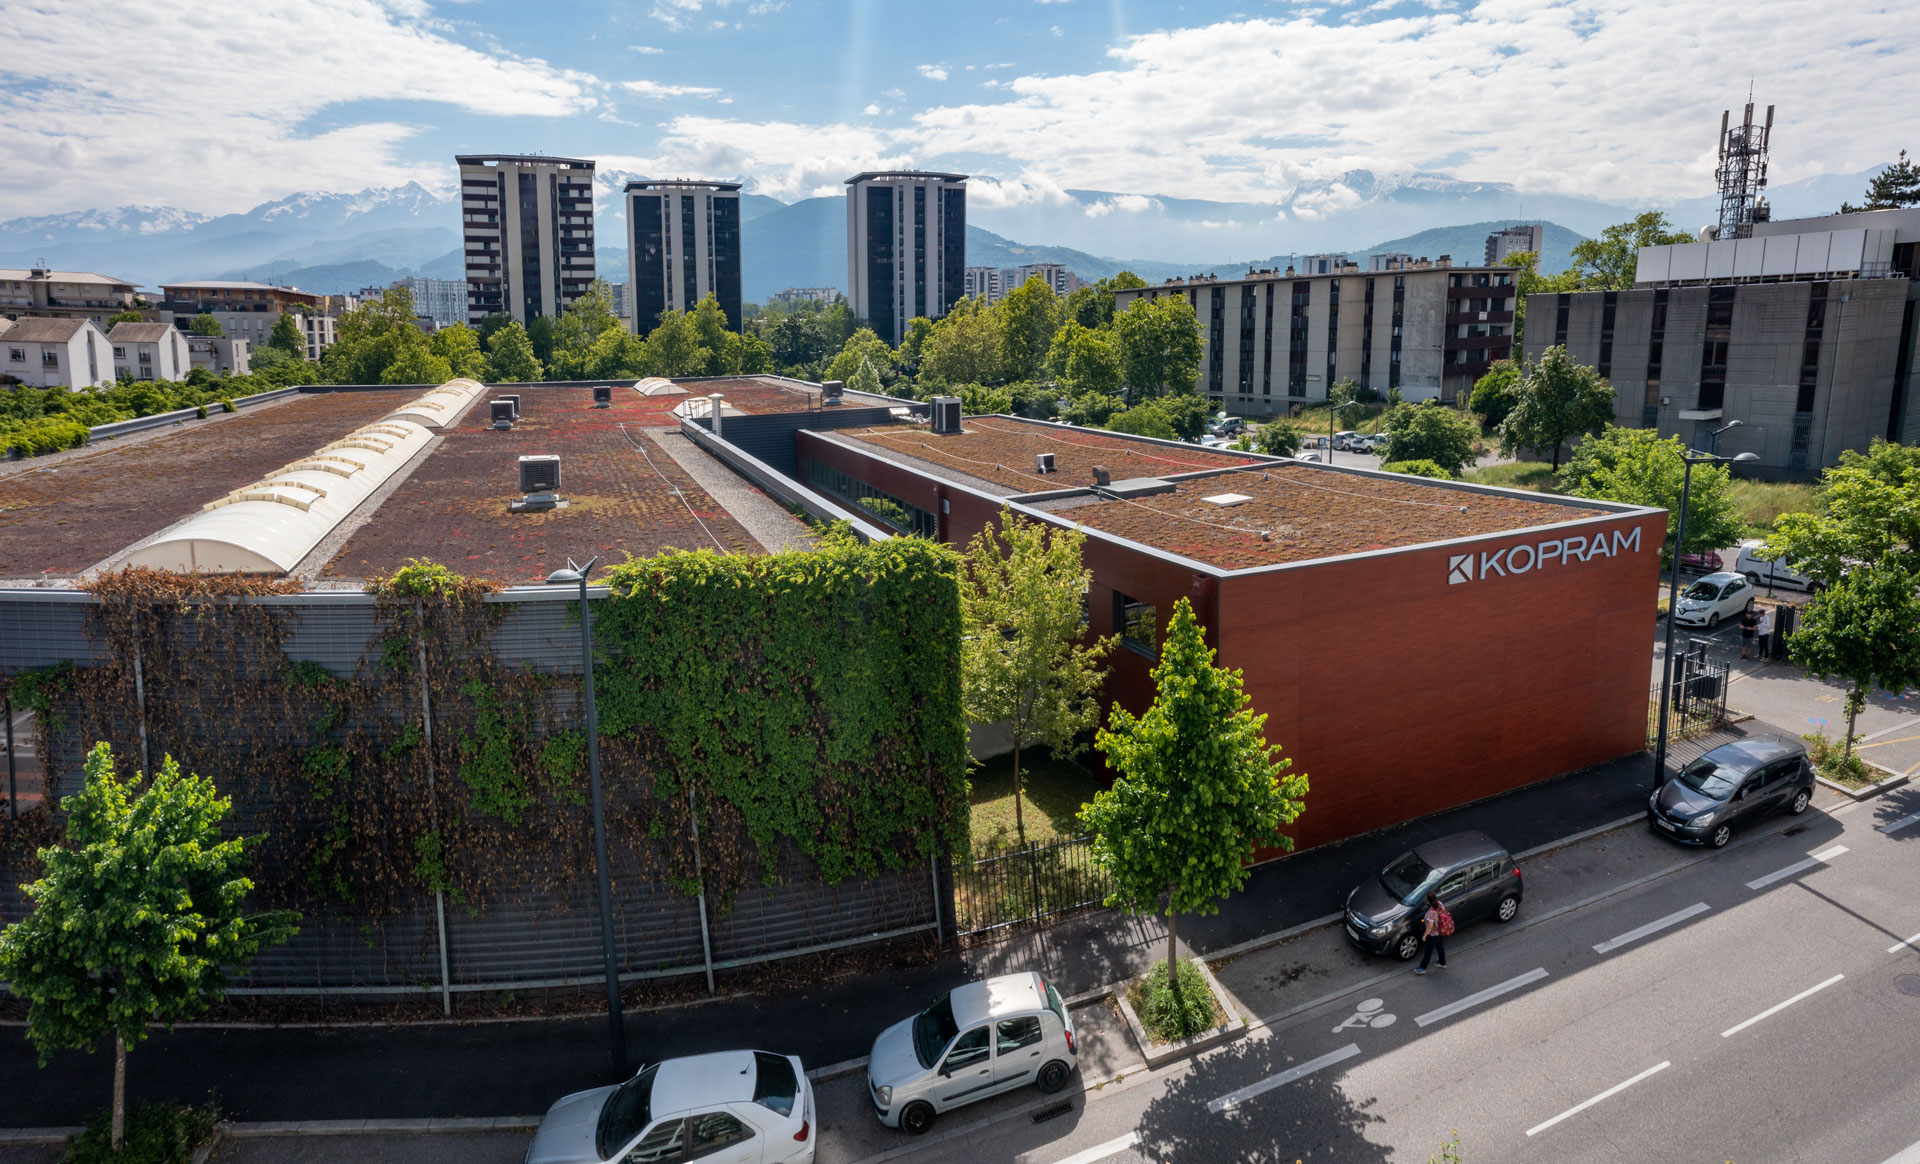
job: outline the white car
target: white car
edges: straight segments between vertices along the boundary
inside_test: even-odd
[[[1683,592],[1674,608],[1674,620],[1677,625],[1703,627],[1710,630],[1716,628],[1725,619],[1738,617],[1754,603],[1754,589],[1742,574],[1725,571],[1704,576]]]
[[[626,1083],[571,1094],[555,1102],[541,1121],[525,1158],[526,1164],[649,1164],[698,1159],[716,1164],[813,1164],[816,1146],[812,1091],[799,1058],[757,1051],[731,1051],[668,1060],[645,1067]]]
[[[1351,429],[1334,433],[1332,440],[1332,449],[1337,450],[1346,450],[1350,448],[1353,440],[1361,435]]]
[[[1746,577],[1750,585],[1756,588],[1769,585],[1796,588],[1818,594],[1825,586],[1807,576],[1789,568],[1784,559],[1767,560],[1757,556],[1757,552],[1765,543],[1760,540],[1748,540],[1740,543],[1734,570]]]
[[[870,1095],[882,1124],[918,1135],[930,1130],[937,1114],[1028,1084],[1050,1094],[1064,1087],[1076,1065],[1075,1033],[1061,996],[1035,972],[1026,972],[966,984],[941,997],[919,1015],[889,1027],[876,1040],[869,1059],[868,1080]]]

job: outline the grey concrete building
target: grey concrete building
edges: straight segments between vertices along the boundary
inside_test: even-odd
[[[1525,355],[1534,361],[1551,345],[1564,344],[1572,358],[1595,367],[1616,388],[1615,424],[1656,430],[1704,449],[1712,431],[1737,418],[1744,426],[1721,437],[1720,453],[1755,452],[1756,473],[1773,477],[1812,477],[1847,449],[1865,449],[1875,437],[1907,442],[1920,439],[1920,422],[1912,396],[1917,337],[1916,249],[1920,247],[1920,209],[1755,223],[1751,237],[1641,249],[1632,290],[1530,296]]]
[[[1204,346],[1196,391],[1230,413],[1258,417],[1287,415],[1294,405],[1324,401],[1332,384],[1345,378],[1384,394],[1395,389],[1407,400],[1459,401],[1493,361],[1511,355],[1515,295],[1513,270],[1453,266],[1449,258],[1411,260],[1365,272],[1351,262],[1326,275],[1260,268],[1238,278],[1194,277],[1116,293],[1116,311],[1140,299],[1178,294],[1189,302],[1202,326]]]
[[[938,319],[965,295],[966,175],[923,171],[864,172],[847,180],[848,295],[851,309],[890,344],[899,345],[912,318]]]
[[[624,186],[628,228],[630,311],[634,330],[643,335],[652,330],[665,310],[691,311],[709,294],[715,298],[733,331],[742,328],[742,272],[740,183],[697,180],[635,180]]]
[[[1543,245],[1544,237],[1543,224],[1510,226],[1491,233],[1487,237],[1484,256],[1484,264],[1489,267],[1501,265],[1508,256],[1515,253],[1528,252],[1538,255]]]
[[[458,157],[466,275],[466,320],[474,324],[490,314],[504,313],[523,325],[540,316],[557,317],[589,287],[595,276],[593,186],[595,162],[557,157],[463,155]]]

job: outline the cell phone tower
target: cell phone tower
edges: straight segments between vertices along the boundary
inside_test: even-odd
[[[1748,100],[1741,125],[1730,125],[1730,110],[1724,111],[1720,133],[1719,160],[1716,173],[1720,194],[1720,205],[1717,237],[1722,240],[1750,237],[1754,223],[1768,221],[1770,211],[1764,192],[1767,182],[1769,140],[1774,118],[1774,105],[1767,106],[1763,126],[1754,125],[1754,102]]]

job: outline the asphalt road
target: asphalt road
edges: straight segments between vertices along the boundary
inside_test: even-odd
[[[1637,888],[1515,931],[1463,932],[1451,967],[1419,978],[1407,971],[1303,1013],[1192,1062],[1078,1097],[1073,1117],[1036,1124],[1016,1118],[927,1146],[908,1160],[1082,1164],[1196,1160],[1381,1162],[1429,1159],[1457,1131],[1464,1159],[1474,1164],[1679,1161],[1877,1164],[1920,1160],[1920,902],[1912,873],[1920,853],[1920,790],[1793,820],[1781,817],[1740,845]]]

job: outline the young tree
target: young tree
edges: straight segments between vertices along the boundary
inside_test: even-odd
[[[879,375],[870,361],[863,359],[859,365],[843,382],[847,391],[874,394],[883,393],[883,386]]]
[[[298,916],[284,910],[251,914],[243,910],[251,851],[263,837],[222,839],[220,827],[232,806],[207,778],[182,774],[170,756],[149,784],[142,774],[123,782],[115,774],[109,745],[98,742],[86,758],[84,788],[61,803],[68,814],[66,842],[40,851],[46,873],[26,888],[34,912],[0,932],[0,975],[27,1004],[27,1034],[45,1064],[56,1049],[93,1051],[110,1032],[115,1048],[111,1141],[117,1152],[124,1138],[126,1054],[147,1036],[149,1022],[170,1025],[201,1013],[223,994],[227,972],[242,967],[258,950],[292,936]]]
[[[1606,227],[1599,238],[1583,240],[1572,249],[1572,258],[1581,278],[1580,287],[1586,290],[1621,290],[1633,287],[1636,271],[1636,250],[1641,247],[1695,242],[1694,235],[1675,230],[1662,211],[1647,211],[1627,222]]]
[[[906,333],[897,352],[897,362],[909,377],[917,376],[921,365],[923,347],[933,328],[933,321],[923,316],[918,316],[909,321]]]
[[[1271,456],[1293,457],[1299,453],[1304,438],[1302,433],[1292,422],[1282,419],[1275,419],[1260,426],[1252,441],[1253,450]]]
[[[1120,777],[1079,812],[1082,825],[1093,834],[1092,859],[1111,876],[1114,887],[1105,904],[1145,912],[1164,897],[1168,921],[1168,983],[1175,984],[1176,919],[1180,912],[1216,913],[1218,900],[1245,884],[1247,860],[1261,847],[1292,848],[1292,840],[1279,831],[1299,816],[1308,787],[1307,775],[1287,773],[1292,764],[1262,737],[1267,716],[1252,713],[1239,670],[1218,668],[1187,598],[1181,597],[1174,609],[1153,675],[1157,691],[1153,705],[1139,718],[1115,705],[1107,727],[1097,733],[1096,744]]]
[[[403,343],[383,371],[380,382],[387,384],[441,384],[453,378],[453,372],[447,360],[433,352],[425,336],[416,331],[417,341]]]
[[[223,325],[210,313],[202,313],[194,316],[189,326],[189,334],[197,336],[203,336],[220,338],[225,336]]]
[[[1552,466],[1558,471],[1562,446],[1571,438],[1596,430],[1613,419],[1614,388],[1591,367],[1573,362],[1562,344],[1547,349],[1539,363],[1526,368],[1514,407],[1500,428],[1502,455],[1510,455],[1518,448],[1552,449]]]
[[[677,310],[662,312],[661,321],[647,337],[647,363],[655,376],[680,377],[701,375],[708,364],[709,354],[701,344],[699,331],[689,316]]]
[[[1092,573],[1082,565],[1084,533],[1019,518],[1003,506],[997,526],[984,529],[969,543],[963,565],[962,705],[969,719],[979,724],[1006,723],[1012,735],[1016,828],[1021,848],[1026,848],[1020,761],[1022,749],[1035,744],[1046,745],[1056,757],[1069,757],[1078,751],[1077,737],[1099,721],[1098,693],[1106,671],[1100,664],[1114,639],[1089,639],[1081,615]]]
[[[477,333],[465,324],[455,324],[440,328],[427,338],[433,354],[445,360],[449,366],[452,376],[479,380],[485,375],[485,358],[480,349]]]
[[[1915,595],[1918,579],[1898,556],[1889,552],[1874,565],[1860,565],[1842,576],[1801,610],[1794,635],[1787,640],[1791,658],[1816,678],[1837,677],[1851,684],[1846,701],[1847,724],[1844,754],[1850,757],[1858,712],[1864,707],[1867,693],[1875,686],[1898,692],[1920,682],[1920,596]]]
[[[894,366],[894,351],[870,328],[862,327],[855,332],[828,366],[825,378],[850,383],[855,373],[864,365],[871,367],[883,384],[889,380]]]
[[[1493,361],[1488,370],[1476,382],[1469,401],[1469,409],[1480,418],[1483,433],[1496,432],[1516,403],[1521,376],[1519,367],[1511,358]]]
[[[1039,376],[1061,316],[1060,301],[1050,284],[1036,275],[1001,298],[992,308],[1000,323],[1002,360],[1001,378],[1011,381],[1031,380]]]
[[[516,321],[509,320],[494,332],[487,342],[486,381],[493,384],[535,382],[542,378],[542,366],[536,357],[527,331]]]
[[[553,379],[574,380],[585,378],[592,348],[603,333],[621,326],[618,317],[614,312],[610,288],[604,281],[596,279],[585,292],[568,305],[557,323],[553,325],[552,355],[546,362]]]
[[[1430,460],[1455,476],[1473,457],[1473,447],[1476,435],[1475,426],[1465,415],[1454,409],[1435,405],[1400,403],[1389,409],[1383,421],[1388,440],[1385,461],[1401,461]]]
[[[1870,179],[1863,204],[1858,206],[1843,202],[1840,213],[1854,213],[1872,210],[1920,206],[1920,166],[1908,159],[1907,150],[1899,151],[1898,160]]]
[[[299,316],[291,312],[283,312],[275,321],[264,346],[278,351],[293,359],[305,359],[308,351],[306,335]]]
[[[1002,366],[1001,328],[997,317],[974,298],[965,300],[946,316],[935,323],[921,350],[920,384],[982,384],[999,380]]]
[[[107,321],[109,328],[113,325],[124,322],[140,323],[146,321],[143,313],[137,310],[128,310],[112,314]]]
[[[1577,445],[1561,478],[1563,489],[1572,495],[1667,509],[1668,521],[1663,554],[1670,564],[1677,525],[1684,472],[1683,446],[1677,437],[1662,440],[1654,430],[1622,428],[1609,424]],[[1687,543],[1680,552],[1716,551],[1735,542],[1745,527],[1731,493],[1731,472],[1726,465],[1700,464],[1693,468],[1686,509]]]
[[[1197,382],[1203,345],[1201,327],[1184,295],[1170,295],[1157,298],[1139,298],[1114,316],[1113,321],[1129,404],[1143,395],[1152,396],[1168,391],[1189,393]]]
[[[729,358],[739,350],[729,341],[734,333],[729,331],[727,318],[713,295],[709,294],[701,299],[689,316],[695,332],[699,337],[699,346],[708,353],[705,375],[729,375],[738,372],[737,366],[729,366]]]
[[[1838,581],[1849,562],[1875,562],[1890,552],[1898,555],[1905,569],[1920,575],[1920,448],[1875,439],[1865,453],[1851,450],[1842,453],[1838,464],[1825,469],[1814,512],[1780,514],[1765,547],[1768,557],[1785,557],[1794,568],[1830,586]]]

